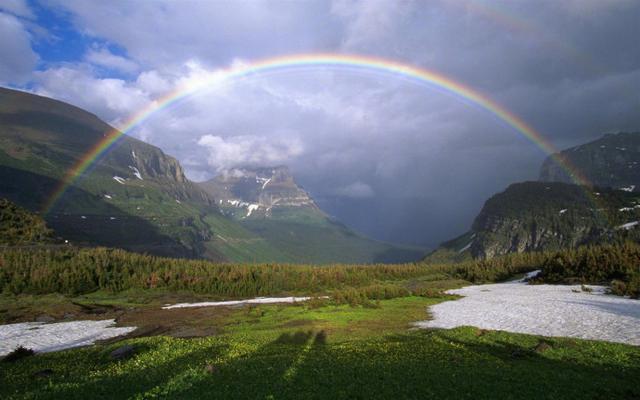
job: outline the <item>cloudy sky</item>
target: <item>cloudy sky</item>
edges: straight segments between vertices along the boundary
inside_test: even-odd
[[[640,130],[640,3],[636,0],[558,0],[280,1],[153,1],[1,0],[0,9],[0,84],[58,98],[89,110],[116,126],[175,88],[198,83],[224,69],[278,56],[314,53],[354,54],[380,57],[434,71],[481,92],[526,121],[559,149],[599,137],[603,132]],[[435,87],[419,84],[396,75],[374,73],[363,69],[316,66],[219,82],[152,116],[129,133],[158,146],[181,161],[192,180],[204,180],[231,166],[288,164],[299,182],[332,214],[360,230],[381,239],[432,246],[466,230],[487,197],[516,181],[535,179],[545,154],[540,148],[481,107]]]

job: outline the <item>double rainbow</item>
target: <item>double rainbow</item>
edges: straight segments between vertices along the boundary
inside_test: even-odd
[[[276,72],[289,69],[327,67],[334,68],[346,68],[351,70],[366,71],[401,77],[422,84],[427,84],[435,88],[454,95],[458,98],[474,104],[487,111],[528,139],[556,160],[576,184],[590,186],[585,178],[565,160],[559,154],[553,145],[520,118],[487,96],[442,74],[423,68],[386,59],[368,56],[341,54],[303,54],[270,58],[242,65],[236,65],[217,71],[196,84],[185,85],[152,102],[144,109],[130,117],[124,124],[121,130],[114,129],[109,132],[77,161],[66,173],[43,207],[43,213],[49,212],[72,184],[104,154],[114,147],[118,139],[145,121],[153,115],[169,107],[176,102],[212,85],[243,77]]]

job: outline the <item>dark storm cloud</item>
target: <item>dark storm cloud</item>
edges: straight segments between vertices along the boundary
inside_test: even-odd
[[[35,90],[83,106],[116,124],[157,97],[182,85],[194,84],[235,63],[289,53],[337,52],[376,55],[438,71],[482,92],[524,119],[558,148],[586,141],[612,130],[640,130],[640,49],[636,42],[640,34],[640,2],[591,0],[493,1],[465,0],[416,1],[188,2],[96,2],[71,0],[47,2],[45,6],[63,10],[88,43],[85,56],[39,70],[30,83]],[[351,225],[383,239],[432,245],[466,229],[486,198],[517,180],[534,179],[545,155],[536,145],[481,108],[446,93],[400,79],[359,72],[320,70],[255,77],[216,86],[154,116],[132,133],[159,146],[181,159],[192,179],[206,179],[222,168],[239,164],[288,163],[301,183],[333,214]],[[109,49],[114,46],[124,51],[114,55]],[[104,76],[110,67],[114,76]]]

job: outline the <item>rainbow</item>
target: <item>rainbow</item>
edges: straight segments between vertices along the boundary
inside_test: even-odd
[[[591,186],[583,176],[565,160],[561,158],[556,148],[539,133],[517,116],[487,96],[438,72],[392,60],[368,56],[343,54],[299,54],[265,59],[245,64],[233,65],[229,68],[215,71],[196,83],[187,84],[150,103],[147,107],[132,116],[125,122],[120,130],[114,129],[109,132],[77,161],[65,174],[44,205],[43,212],[48,213],[72,184],[81,176],[103,155],[113,148],[119,139],[155,114],[207,87],[234,79],[292,69],[325,67],[334,68],[345,68],[397,76],[441,90],[467,102],[474,104],[490,113],[538,146],[543,151],[556,159],[575,183],[586,186]]]

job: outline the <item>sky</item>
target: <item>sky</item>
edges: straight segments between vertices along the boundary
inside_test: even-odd
[[[640,131],[640,2],[633,0],[467,0],[203,1],[160,1],[0,0],[0,84],[63,100],[88,110],[117,127],[157,99],[181,86],[195,84],[234,65],[247,65],[270,57],[320,53],[351,54],[378,57],[440,73],[489,97],[532,126],[559,150],[597,138],[606,132]],[[453,94],[391,74],[376,74],[366,70],[319,67],[248,76],[211,85],[148,118],[128,134],[158,146],[181,162],[191,180],[203,181],[230,167],[288,165],[299,182],[330,215],[377,239],[432,247],[467,230],[486,199],[516,181],[535,180],[546,154],[537,145],[487,111]]]

